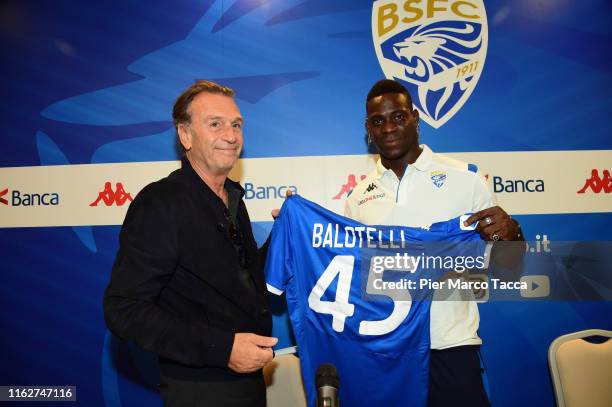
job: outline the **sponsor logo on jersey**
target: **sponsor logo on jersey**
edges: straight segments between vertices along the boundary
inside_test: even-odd
[[[579,194],[583,194],[590,190],[592,192],[596,194],[600,194],[602,192],[607,194],[612,192],[612,178],[608,169],[604,169],[602,172],[604,176],[600,176],[598,169],[591,169],[591,176],[585,180],[583,187],[576,192]]]
[[[349,196],[353,189],[357,186],[357,182],[356,175],[354,174],[349,174],[347,177],[347,182],[341,186],[339,192],[331,199],[336,200],[341,199],[344,195]],[[366,175],[361,175],[360,180],[366,179]]]
[[[115,189],[112,188],[111,182],[107,181],[102,191],[98,193],[97,199],[90,203],[89,206],[96,207],[101,202],[106,206],[123,206],[127,201],[131,202],[133,199],[130,193],[125,191],[124,185],[120,182],[115,183]]]
[[[374,194],[366,197],[362,199],[357,202],[357,205],[360,206],[366,203],[367,202],[379,199],[384,197],[387,195],[384,193],[380,193],[378,194]]]
[[[12,190],[10,194],[10,202],[8,198],[9,193],[9,189],[6,188],[0,191],[0,204],[8,206],[19,207],[44,206],[55,206],[59,205],[60,197],[58,193],[28,193],[17,190]]]
[[[412,96],[412,102],[423,120],[435,128],[439,128],[457,113],[470,97],[479,80],[485,63],[488,41],[488,28],[485,8],[483,0],[381,0],[373,2],[372,21],[372,32],[374,46],[379,63],[386,77],[401,82],[409,91]]]
[[[504,179],[498,176],[493,176],[492,178],[494,193],[506,193],[525,192],[529,193],[538,192],[545,192],[545,184],[543,180],[539,179]]]
[[[286,196],[287,190],[289,190],[294,194],[298,194],[298,190],[296,186],[277,185],[259,186],[252,183],[246,182],[244,185],[245,192],[244,199],[248,200],[255,199],[259,200],[264,199],[284,199]]]
[[[446,180],[447,176],[445,172],[436,170],[435,171],[431,171],[430,176],[431,179],[433,183],[437,188],[441,188],[444,184]]]

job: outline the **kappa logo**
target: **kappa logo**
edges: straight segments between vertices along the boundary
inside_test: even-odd
[[[370,183],[364,192],[364,194],[367,193],[371,192],[375,189],[378,188],[376,184],[374,183]]]
[[[341,186],[340,190],[339,191],[332,199],[334,200],[338,200],[342,198],[345,194],[348,196],[350,195],[352,191],[357,185],[356,175],[354,174],[349,174],[347,178],[347,182]],[[361,175],[360,180],[366,179],[366,175]]]
[[[488,41],[488,28],[485,8],[483,0],[382,0],[374,2],[372,16],[372,31],[374,45],[379,63],[386,77],[400,81],[411,93],[414,105],[418,110],[422,119],[435,128],[439,128],[458,112],[473,92],[480,78],[486,57]]]
[[[93,207],[97,206],[101,200],[107,206],[112,206],[114,203],[117,206],[123,206],[126,201],[132,201],[133,199],[130,193],[126,192],[122,183],[120,182],[116,183],[116,187],[114,191],[113,190],[110,182],[105,182],[104,190],[99,193],[97,199],[88,205]]]
[[[596,194],[603,192],[607,194],[612,192],[612,177],[609,170],[605,169],[603,171],[603,177],[600,177],[599,173],[597,169],[592,169],[591,173],[591,177],[586,179],[584,184],[582,188],[576,193],[583,194],[589,189]]]
[[[445,172],[441,171],[431,171],[430,176],[431,179],[433,183],[437,188],[441,188],[444,184],[446,180],[447,176]]]

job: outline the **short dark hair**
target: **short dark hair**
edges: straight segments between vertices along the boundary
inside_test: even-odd
[[[407,98],[410,104],[412,104],[411,96],[407,89],[400,83],[394,80],[384,79],[380,80],[373,85],[368,94],[366,99],[366,103],[372,99],[381,95],[389,93],[397,93],[404,94]]]
[[[185,151],[178,136],[178,126],[181,124],[191,124],[191,116],[189,110],[191,103],[196,96],[202,93],[218,94],[227,96],[233,98],[235,97],[235,91],[229,87],[223,86],[211,81],[203,80],[198,80],[183,92],[177,99],[173,107],[173,111],[172,115],[175,128],[177,131],[177,141],[181,152],[184,156]]]

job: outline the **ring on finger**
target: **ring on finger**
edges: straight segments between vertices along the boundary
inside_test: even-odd
[[[489,218],[488,215],[484,220],[487,225],[488,225],[492,224],[492,220],[490,216]]]
[[[499,234],[495,233],[491,236],[492,241],[493,240],[494,241],[499,241],[500,239],[500,238]]]

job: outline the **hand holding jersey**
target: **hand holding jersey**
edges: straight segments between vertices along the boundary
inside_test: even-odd
[[[499,206],[494,206],[489,208],[479,211],[471,215],[465,222],[466,227],[467,226],[479,221],[477,229],[483,238],[490,241],[507,241],[524,240],[518,223],[514,220]]]
[[[229,368],[238,373],[250,373],[263,368],[273,357],[272,347],[278,342],[278,338],[262,336],[250,333],[235,333],[234,342],[228,364]]]

